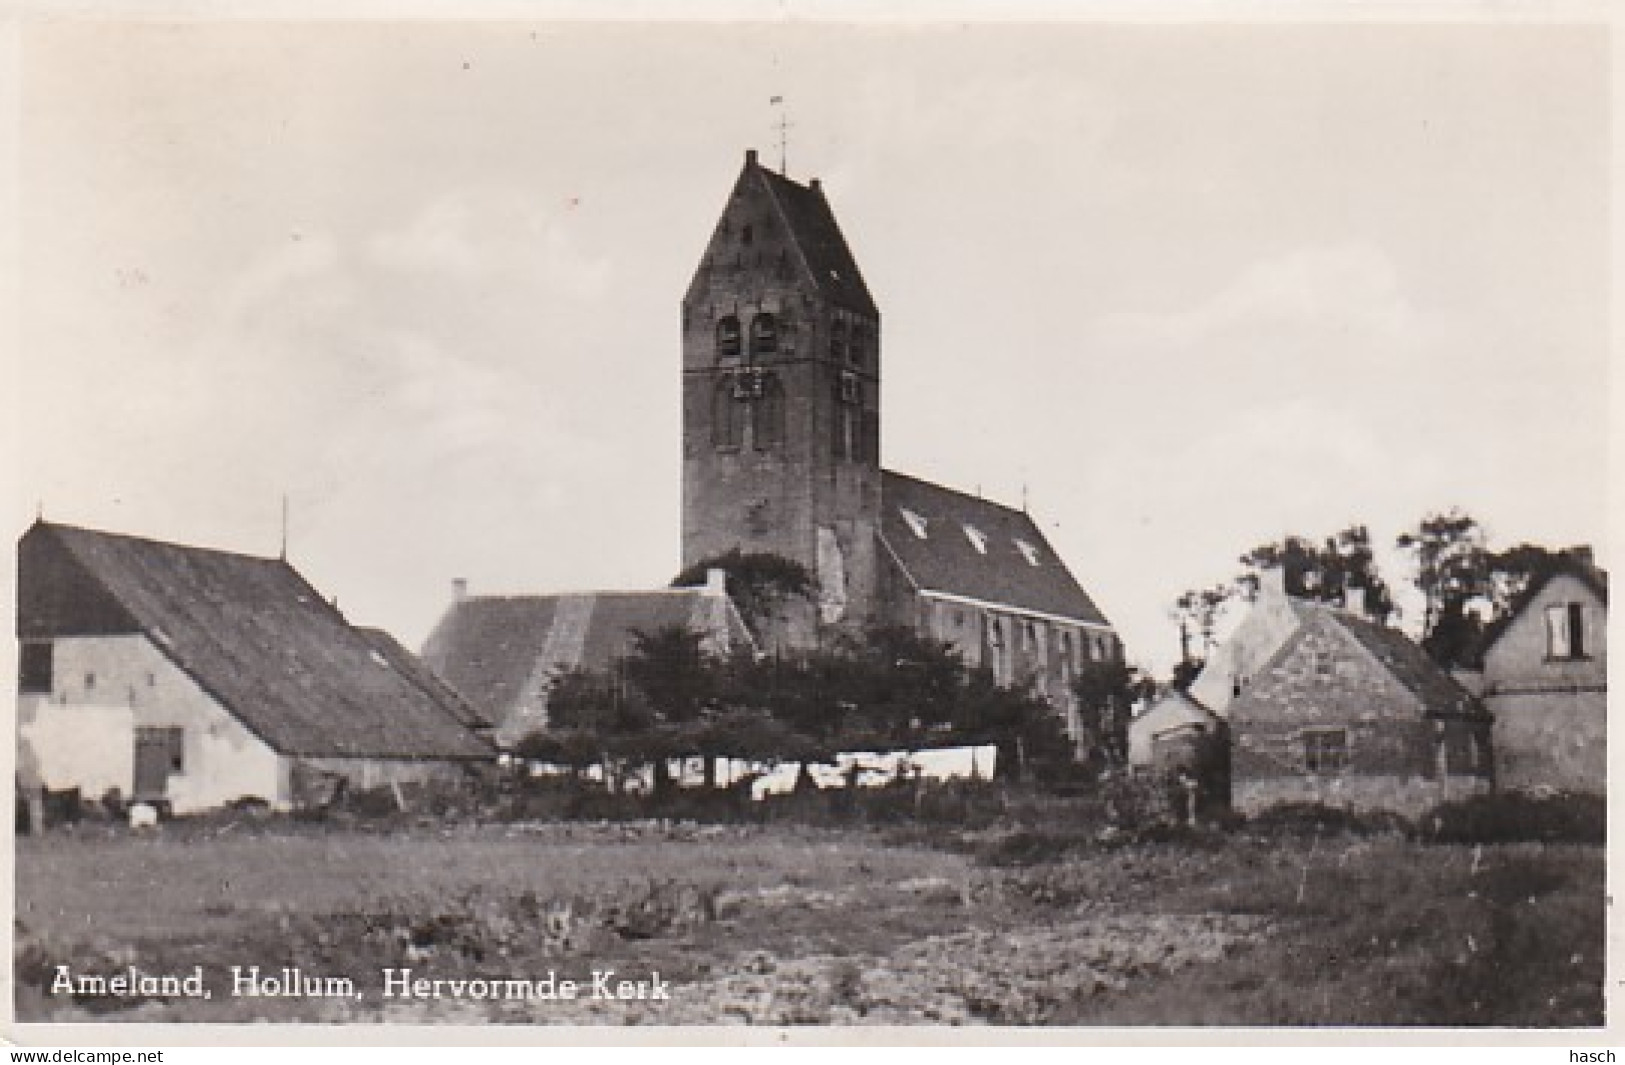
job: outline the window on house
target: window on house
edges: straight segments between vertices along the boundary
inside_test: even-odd
[[[766,355],[776,353],[779,345],[779,334],[777,321],[773,314],[763,312],[754,316],[751,325],[750,352],[752,356]]]
[[[967,538],[975,549],[981,554],[987,554],[987,537],[985,533],[970,524],[964,524],[962,527]]]
[[[1017,548],[1030,566],[1037,567],[1040,563],[1037,549],[1034,545],[1017,537],[1014,541]]]
[[[927,528],[928,524],[927,519],[915,512],[906,508],[899,508],[902,517],[909,528],[916,537],[923,540],[928,536]]]
[[[1551,604],[1545,610],[1548,659],[1577,659],[1585,656],[1584,605],[1579,603]]]
[[[19,671],[19,691],[32,694],[49,693],[53,690],[53,645],[49,642],[24,642],[20,648]]]
[[[1346,729],[1309,731],[1302,734],[1305,768],[1312,772],[1339,772],[1347,768],[1348,762],[1347,735]]]
[[[739,319],[733,315],[727,315],[718,321],[716,334],[717,358],[723,361],[733,361],[739,359],[741,352],[741,331]]]

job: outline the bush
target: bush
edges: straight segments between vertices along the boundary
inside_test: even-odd
[[[1359,811],[1316,803],[1280,803],[1242,822],[1246,829],[1255,834],[1274,836],[1344,835],[1355,836],[1403,835],[1408,837],[1414,834],[1414,826],[1399,814],[1383,811]]]
[[[1423,837],[1427,843],[1481,843],[1548,842],[1603,844],[1606,836],[1606,802],[1601,796],[1566,793],[1538,795],[1521,792],[1506,792],[1442,804],[1425,819]]]

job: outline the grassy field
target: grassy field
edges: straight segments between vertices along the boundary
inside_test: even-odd
[[[413,827],[382,831],[274,823],[170,827],[147,837],[100,825],[17,842],[19,1020],[48,1020],[603,1023],[1238,1025],[1599,1025],[1602,1020],[1604,858],[1600,846],[1425,846],[1394,838],[1209,835],[1072,854],[1060,861],[1005,866],[986,859],[1022,850],[943,833],[944,847],[911,846],[875,832],[774,828],[548,825]],[[50,992],[59,965],[76,974],[203,972],[214,998],[119,998]],[[231,965],[352,979],[359,997],[257,997],[232,995]],[[478,982],[548,975],[581,982],[577,1000],[482,997]],[[609,969],[637,981],[659,974],[670,1000],[593,998],[592,973]],[[382,971],[407,968],[418,978],[468,981],[432,998],[385,998]]]

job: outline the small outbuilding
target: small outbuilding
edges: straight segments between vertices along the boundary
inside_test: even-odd
[[[1205,762],[1205,748],[1220,736],[1222,721],[1187,692],[1169,688],[1128,725],[1130,767],[1143,770],[1174,771],[1183,768],[1194,772]]]

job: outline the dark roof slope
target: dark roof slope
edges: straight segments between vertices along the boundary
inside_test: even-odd
[[[558,601],[557,596],[524,596],[520,597],[475,597],[454,603],[429,636],[421,652],[425,664],[476,707],[481,716],[500,726],[525,689],[551,628]]]
[[[425,689],[436,704],[447,710],[460,723],[470,729],[488,728],[492,724],[471,704],[434,672],[415,654],[384,629],[360,626],[359,630],[383,656],[404,675]]]
[[[1338,610],[1327,609],[1318,612],[1319,616],[1340,627],[1372,654],[1401,685],[1418,697],[1430,717],[1478,716],[1485,712],[1477,700],[1415,643],[1399,631]]]
[[[1026,513],[892,471],[883,471],[881,531],[886,544],[918,588],[1104,625],[1109,623]],[[984,536],[985,553],[974,544],[967,527]],[[924,537],[915,532],[910,515],[923,520]],[[1031,548],[1031,561],[1021,545]]]
[[[1481,663],[1485,654],[1540,594],[1551,580],[1560,575],[1572,576],[1596,594],[1605,608],[1608,602],[1608,573],[1592,562],[1568,552],[1562,552],[1552,564],[1533,576],[1505,613],[1495,619],[1485,630],[1478,644],[1476,658]]]
[[[804,187],[781,175],[754,164],[753,158],[748,157],[747,168],[755,167],[788,226],[793,240],[804,258],[820,291],[836,304],[872,317],[878,317],[878,310],[819,183]]]
[[[49,580],[26,565],[34,546],[67,553],[112,598],[122,606],[161,651],[274,750],[293,756],[423,759],[475,759],[491,756],[492,748],[457,722],[451,710],[391,662],[373,641],[351,625],[285,561],[258,558],[40,522],[27,532],[19,549],[19,602],[40,600],[24,587]]]
[[[586,668],[605,672],[634,649],[635,632],[653,633],[673,625],[707,633],[716,622],[708,613],[713,604],[702,587],[650,591],[604,592],[541,596],[473,597],[454,603],[425,642],[423,661],[497,726],[509,723],[539,676],[561,668]],[[722,599],[731,644],[750,644],[750,638],[730,600]]]

